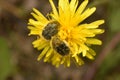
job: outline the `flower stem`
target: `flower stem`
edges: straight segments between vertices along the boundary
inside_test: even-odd
[[[105,46],[98,57],[93,64],[91,64],[87,71],[85,77],[84,75],[82,80],[93,80],[94,77],[97,71],[97,70],[100,66],[103,61],[110,52],[117,46],[120,41],[120,32],[118,32],[109,43],[109,44]]]

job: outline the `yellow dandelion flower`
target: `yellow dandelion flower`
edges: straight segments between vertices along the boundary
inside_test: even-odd
[[[35,49],[36,47],[38,50],[42,50],[42,51],[38,57],[38,61],[43,58],[44,58],[44,62],[49,62],[56,66],[57,67],[59,67],[60,64],[64,64],[65,66],[69,67],[72,59],[75,60],[73,61],[79,65],[81,65],[85,62],[81,59],[85,57],[86,57],[90,59],[94,59],[94,57],[96,54],[93,49],[90,48],[90,45],[101,45],[102,43],[100,40],[95,38],[96,35],[104,32],[104,30],[100,29],[98,29],[99,25],[103,24],[104,22],[104,20],[98,20],[91,23],[80,23],[83,21],[88,17],[94,13],[96,9],[95,7],[89,8],[85,10],[84,10],[87,4],[88,4],[88,0],[84,0],[80,6],[78,6],[79,0],[59,0],[58,5],[58,9],[56,9],[55,4],[54,6],[53,0],[49,0],[50,3],[52,8],[52,12],[48,15],[51,17],[48,19],[43,16],[37,9],[33,8],[34,13],[31,13],[35,19],[29,19],[28,28],[30,31],[29,35],[35,35],[37,36],[37,40],[36,40],[32,43]]]

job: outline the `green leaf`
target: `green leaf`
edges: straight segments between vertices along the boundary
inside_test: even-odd
[[[101,65],[99,70],[97,74],[96,80],[105,80],[103,79],[109,72],[109,71],[119,65],[120,59],[120,46],[118,46],[117,49],[116,49],[108,55]]]
[[[5,79],[9,74],[11,72],[12,66],[10,62],[10,54],[8,45],[6,41],[4,41],[6,40],[0,37],[0,80],[5,80]]]
[[[118,0],[112,0],[114,1],[110,1],[109,7],[107,8],[109,8],[108,15],[108,20],[109,26],[112,32],[116,32],[120,31],[120,4],[119,6],[120,1]]]
[[[109,25],[111,29],[111,31],[116,32],[120,31],[120,9],[116,10],[115,10],[112,12],[111,13]]]

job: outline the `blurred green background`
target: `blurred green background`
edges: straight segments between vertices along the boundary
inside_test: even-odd
[[[60,68],[55,68],[55,67],[48,63],[43,63],[42,59],[39,63],[36,59],[40,52],[33,48],[31,42],[36,38],[33,36],[29,37],[28,35],[29,31],[27,28],[27,23],[29,18],[33,18],[30,14],[31,11],[34,6],[36,8],[45,15],[51,11],[51,8],[48,0],[0,0],[0,80],[120,80],[120,0],[89,0],[90,2],[88,6],[91,7],[96,6],[97,10],[92,16],[85,20],[87,22],[91,22],[100,19],[105,19],[105,24],[99,27],[105,29],[105,33],[96,37],[100,38],[103,42],[103,46],[93,46],[93,47],[97,53],[97,55],[94,61],[91,61],[86,59],[84,65],[79,67],[73,64],[72,65],[72,66],[68,68],[64,68],[63,66],[58,67]],[[54,0],[55,3],[57,3],[57,0]],[[81,3],[84,0],[80,0]]]

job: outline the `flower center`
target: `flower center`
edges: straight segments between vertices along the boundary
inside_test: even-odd
[[[71,29],[67,27],[61,27],[61,28],[58,34],[60,36],[61,40],[67,40],[68,39],[70,35]]]

